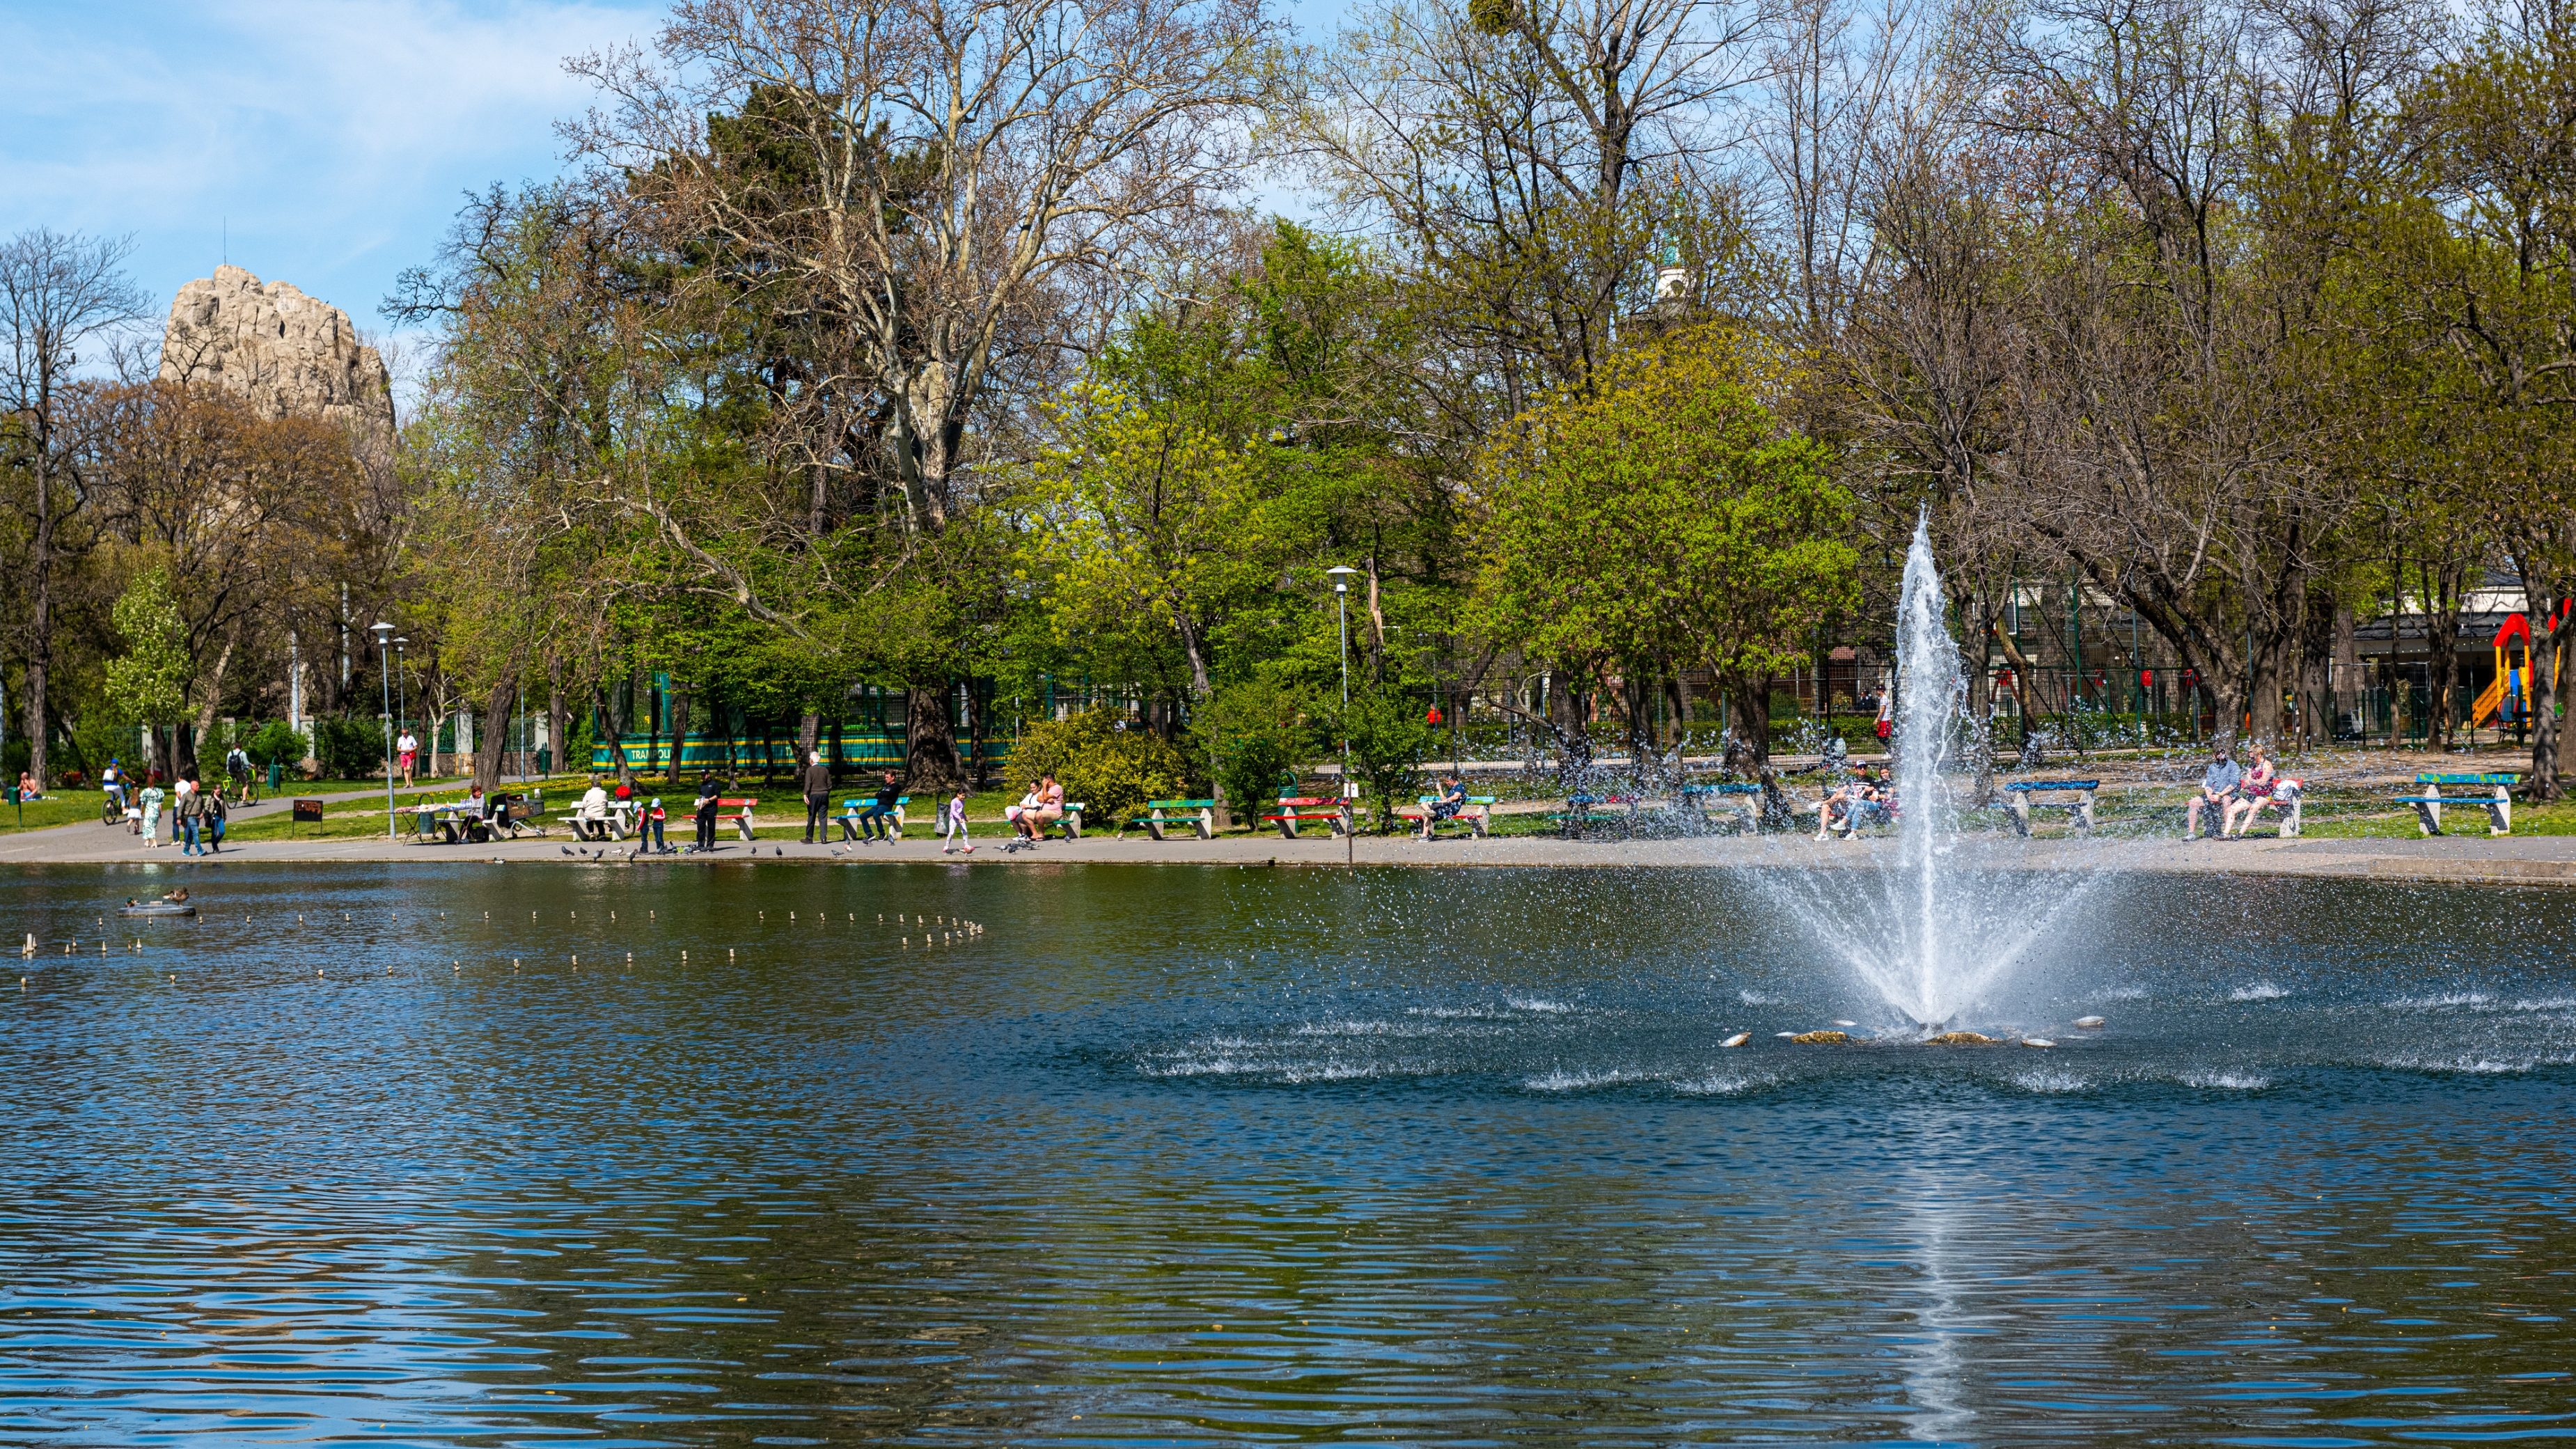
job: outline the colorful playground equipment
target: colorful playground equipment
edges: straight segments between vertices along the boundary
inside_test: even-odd
[[[2471,728],[2482,727],[2492,720],[2506,726],[2528,716],[2531,703],[2531,626],[2527,614],[2510,614],[2494,636],[2495,675],[2472,705]],[[2509,666],[2508,646],[2518,639],[2522,647],[2520,667]],[[2570,606],[2563,602],[2559,611],[2550,618],[2549,629],[2554,631]]]

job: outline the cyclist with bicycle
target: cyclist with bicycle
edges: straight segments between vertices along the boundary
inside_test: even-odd
[[[106,824],[125,823],[129,803],[128,796],[129,782],[121,768],[121,760],[112,758],[101,773],[101,784],[104,794],[111,803],[109,810],[103,812]]]

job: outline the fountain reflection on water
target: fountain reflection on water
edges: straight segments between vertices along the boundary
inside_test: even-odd
[[[2098,877],[1980,867],[1974,844],[1962,836],[1956,774],[1961,748],[1986,749],[1984,723],[1965,719],[1966,678],[1960,650],[1947,625],[1945,599],[1925,520],[1919,520],[1904,568],[1897,620],[1893,753],[1898,809],[1893,858],[1878,870],[1769,872],[1769,888],[1890,1006],[1927,1030],[1955,1023],[2063,922]]]

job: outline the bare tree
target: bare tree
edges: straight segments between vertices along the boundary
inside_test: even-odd
[[[132,247],[127,239],[92,238],[40,228],[21,233],[0,246],[0,330],[6,333],[7,351],[0,355],[0,411],[16,424],[0,440],[27,473],[33,492],[31,547],[25,574],[32,597],[26,648],[26,717],[31,753],[29,771],[40,788],[49,784],[48,751],[50,728],[49,668],[52,662],[56,576],[61,528],[67,510],[79,508],[82,482],[66,420],[67,391],[74,382],[84,344],[145,314],[146,301],[122,271]]]
[[[1305,97],[1289,119],[1289,142],[1348,215],[1386,230],[1416,282],[1431,295],[1424,312],[1474,358],[1467,397],[1494,386],[1504,412],[1518,413],[1551,387],[1580,381],[1617,342],[1620,318],[1647,310],[1659,255],[1686,268],[1698,290],[1741,283],[1742,218],[1724,159],[1742,136],[1726,124],[1732,99],[1761,74],[1773,0],[1477,0],[1461,8],[1430,0],[1393,0],[1360,16],[1310,68]]]
[[[1053,302],[1145,267],[1239,180],[1275,32],[1256,0],[684,0],[657,41],[656,54],[594,54],[573,67],[600,87],[607,104],[573,133],[586,154],[638,177],[628,194],[655,208],[667,243],[706,259],[691,284],[770,314],[808,339],[797,394],[821,399],[831,441],[807,462],[888,463],[897,488],[902,561],[916,557],[969,505],[970,435],[1014,330],[1043,332]],[[691,533],[685,509],[642,489],[625,489],[620,501],[652,518],[675,553],[730,584],[741,603],[777,626],[801,632],[802,613]],[[919,781],[937,783],[959,773],[944,677],[910,679],[908,746]]]

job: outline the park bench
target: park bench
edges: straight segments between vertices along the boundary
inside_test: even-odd
[[[610,839],[623,840],[631,833],[643,807],[640,799],[630,798],[625,800],[611,799],[607,805],[607,814],[596,822],[585,820],[577,811],[559,815],[558,819],[568,824],[576,838],[589,838],[584,829],[593,823],[605,825]]]
[[[1721,782],[1712,784],[1684,786],[1680,793],[1685,807],[1698,811],[1704,828],[1716,817],[1723,817],[1750,833],[1758,829],[1763,788],[1759,783]]]
[[[1260,816],[1263,822],[1277,824],[1284,838],[1297,839],[1301,821],[1328,821],[1331,834],[1337,837],[1350,833],[1353,825],[1349,803],[1335,797],[1280,797],[1277,802],[1278,811]]]
[[[835,818],[840,825],[843,841],[855,841],[859,839],[857,824],[859,813],[874,804],[874,797],[844,798],[842,813]],[[909,795],[896,797],[892,811],[884,819],[892,839],[901,841],[906,818]]]
[[[753,841],[755,825],[754,813],[759,802],[757,798],[718,797],[718,811],[715,820],[718,827],[730,822],[737,827],[741,840]]]
[[[2503,836],[2511,833],[2511,790],[2519,786],[2519,773],[2476,773],[2464,774],[2424,773],[2416,775],[2414,783],[2425,788],[2421,794],[2397,797],[2396,802],[2415,806],[2422,835],[2442,836],[2441,813],[2444,805],[2481,806],[2488,812],[2491,836]],[[2485,792],[2444,797],[2440,787],[2446,785],[2471,787]]]
[[[1560,827],[1568,837],[1580,838],[1586,828],[1596,824],[1625,824],[1633,837],[1639,819],[1641,802],[1632,797],[1618,795],[1603,797],[1576,795],[1569,797],[1566,810],[1549,814],[1549,819]]]
[[[1469,795],[1458,813],[1445,821],[1431,819],[1430,826],[1435,834],[1440,824],[1455,823],[1468,827],[1475,838],[1484,838],[1489,834],[1492,808],[1498,797]],[[1432,807],[1438,802],[1438,796],[1419,796],[1417,809],[1400,809],[1397,813],[1401,818],[1418,821],[1425,820],[1431,816]]]
[[[1155,842],[1166,840],[1166,827],[1187,824],[1202,841],[1213,838],[1215,799],[1175,799],[1146,802],[1148,813],[1133,818],[1125,824],[1141,826]],[[1118,833],[1123,834],[1124,824]]]
[[[480,843],[489,837],[490,822],[470,801],[444,804],[419,804],[402,808],[402,813],[412,814],[419,844],[443,843],[452,845],[464,842]]]
[[[2081,832],[2091,832],[2095,823],[2095,798],[2101,782],[2097,780],[2023,780],[2005,784],[2005,807],[2019,835],[2027,838],[2031,833],[2031,811],[2035,808],[2060,808],[2069,810],[2072,827]],[[2036,798],[2043,796],[2063,796],[2072,798]]]

